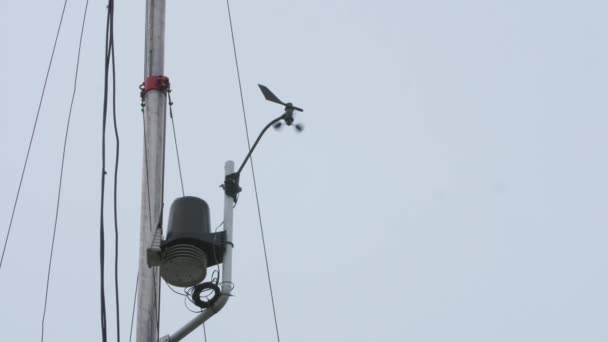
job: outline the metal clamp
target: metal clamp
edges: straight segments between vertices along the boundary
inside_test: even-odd
[[[165,91],[170,88],[170,82],[168,77],[161,75],[155,76],[150,76],[140,85],[141,95],[142,100],[143,100],[147,92],[151,90],[156,90]]]

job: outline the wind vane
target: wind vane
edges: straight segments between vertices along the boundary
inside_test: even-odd
[[[271,126],[278,130],[282,125],[293,126],[300,133],[303,129],[303,125],[298,123],[294,124],[294,115],[296,111],[303,112],[301,108],[295,106],[290,102],[283,102],[265,86],[259,85],[265,99],[284,106],[284,113],[274,119],[264,127],[236,172],[232,161],[228,161],[225,166],[224,195],[224,232],[210,232],[210,208],[204,200],[193,196],[185,196],[176,199],[171,206],[166,238],[163,237],[161,220],[157,226],[146,250],[146,261],[148,268],[159,267],[161,277],[169,284],[186,289],[187,297],[202,310],[196,317],[172,334],[161,337],[160,342],[178,342],[222,309],[232,294],[233,285],[232,280],[233,218],[233,211],[238,199],[238,195],[242,190],[239,184],[240,174],[263,136]],[[222,264],[222,280],[216,279],[205,282],[208,267]]]
[[[283,115],[283,119],[288,126],[291,126],[294,121],[294,110],[296,111],[303,112],[303,108],[295,107],[291,102],[285,103],[282,101],[264,85],[258,84],[266,100],[285,106],[285,112]],[[295,124],[295,129],[299,132],[303,131],[303,124]],[[282,126],[282,122],[280,121],[274,124],[274,129],[280,129]]]
[[[264,85],[258,84],[266,100],[285,106],[285,112],[281,115],[273,120],[264,127],[252,146],[245,158],[236,172],[226,175],[224,183],[222,186],[224,188],[226,195],[232,197],[236,203],[238,199],[238,193],[242,190],[239,185],[240,174],[263,136],[271,126],[278,130],[282,127],[283,121],[287,126],[291,126],[294,122],[294,111],[303,112],[303,109],[295,106],[290,102],[286,103],[282,101]],[[298,123],[294,125],[297,132],[302,132],[304,128],[302,124]]]

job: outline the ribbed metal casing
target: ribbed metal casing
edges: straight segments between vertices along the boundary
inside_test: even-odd
[[[207,258],[205,254],[199,247],[188,244],[176,244],[167,247],[164,251],[160,268],[160,273],[163,279],[168,283],[174,286],[183,287],[188,287],[193,286],[203,281],[206,275],[207,263]]]

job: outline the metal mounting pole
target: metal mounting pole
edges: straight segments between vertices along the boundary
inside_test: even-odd
[[[144,157],[141,210],[138,285],[136,342],[151,342],[158,341],[159,308],[160,292],[159,272],[157,267],[151,268],[147,266],[147,248],[150,247],[156,226],[162,223],[163,194],[165,154],[166,91],[161,89],[153,89],[145,92],[144,99]],[[144,77],[162,76],[164,72],[165,1],[166,0],[146,0],[145,66]]]

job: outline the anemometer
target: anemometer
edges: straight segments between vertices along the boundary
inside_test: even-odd
[[[232,279],[232,252],[233,212],[238,200],[238,195],[242,190],[239,184],[240,174],[263,136],[271,126],[278,131],[283,125],[294,127],[297,132],[303,132],[303,124],[295,122],[295,113],[304,111],[290,102],[283,102],[265,86],[258,85],[265,99],[284,106],[284,112],[266,125],[262,130],[251,147],[237,171],[234,170],[234,162],[230,161],[226,162],[224,183],[220,186],[224,189],[224,230],[219,232],[211,232],[209,206],[203,199],[191,196],[178,197],[171,205],[167,230],[166,239],[163,239],[161,221],[156,228],[152,244],[147,250],[147,262],[149,267],[160,266],[160,276],[169,284],[184,289],[190,301],[201,309],[199,315],[173,334],[161,338],[160,342],[172,342],[180,340],[222,309],[231,295],[233,286]],[[222,264],[221,280],[220,275],[205,283],[208,267]]]

